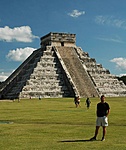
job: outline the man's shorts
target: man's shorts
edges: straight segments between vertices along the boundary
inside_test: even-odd
[[[96,126],[108,126],[108,118],[105,116],[101,117],[97,117],[96,122]]]

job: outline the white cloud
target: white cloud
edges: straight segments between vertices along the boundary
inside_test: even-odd
[[[121,76],[126,76],[126,74],[121,74],[118,76],[123,77]]]
[[[117,37],[112,37],[108,38],[104,37],[97,37],[97,39],[105,41],[113,42],[120,43],[124,43],[124,42],[120,37],[116,36]]]
[[[0,80],[1,82],[6,80],[8,77],[9,76],[0,75]]]
[[[0,28],[0,40],[2,40],[8,42],[16,41],[21,42],[33,42],[31,41],[35,38],[39,38],[38,37],[33,35],[30,27],[28,26],[14,27],[16,28],[11,29],[10,27],[6,26],[4,28]]]
[[[111,60],[110,61],[116,64],[116,67],[120,70],[126,70],[126,58],[125,58],[119,57],[121,58],[115,58]]]
[[[100,15],[102,16],[96,16],[95,18],[95,22],[98,24],[106,25],[115,27],[119,28],[126,29],[126,20],[124,20],[118,19],[113,16],[104,16]]]
[[[0,81],[5,81],[12,72],[0,72]]]
[[[13,61],[18,61],[22,62],[23,61],[29,56],[30,56],[35,49],[36,48],[27,47],[25,48],[18,48],[15,50],[10,50],[6,57],[8,60]]]
[[[82,11],[74,10],[70,13],[67,14],[70,16],[76,18],[80,16],[85,14],[85,11]]]

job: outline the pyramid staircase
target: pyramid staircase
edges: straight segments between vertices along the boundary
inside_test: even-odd
[[[95,88],[95,87],[86,71],[83,66],[76,52],[76,47],[56,47],[56,48],[64,62],[67,69],[75,85],[78,90],[78,95],[80,95],[82,97],[94,97],[92,96],[97,97],[99,95],[96,89]]]
[[[28,98],[45,97],[72,97],[74,96],[74,92],[66,76],[65,72],[64,72],[60,63],[54,52],[51,47],[47,46],[45,50],[41,49],[37,50],[31,55],[30,59],[26,60],[26,62],[19,67],[8,80],[8,83],[6,80],[6,85],[2,93],[4,96],[4,98],[10,99],[14,99],[19,97],[24,98]]]
[[[39,62],[38,62],[36,67],[31,75],[29,80],[27,80],[26,84],[23,88],[21,94],[20,92],[20,97],[24,98],[29,96],[32,97],[39,97],[37,96],[46,97],[70,97],[74,96],[74,93],[70,85],[68,85],[68,82],[64,71],[63,70],[61,65],[52,48],[52,47],[47,46],[45,51],[43,52],[43,56],[41,57]]]
[[[111,74],[110,75],[110,71],[104,68],[103,68],[101,64],[97,64],[95,59],[94,58],[90,58],[88,53],[84,52],[80,47],[77,47],[76,51],[81,62],[82,62],[83,66],[87,72],[90,77],[90,79],[91,79],[99,94],[100,95],[104,94],[105,95],[109,97],[115,97],[122,96],[126,96],[126,87],[124,83],[122,82],[124,81],[119,81],[116,76],[115,76]]]

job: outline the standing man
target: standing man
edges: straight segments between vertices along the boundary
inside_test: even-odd
[[[105,97],[103,94],[100,99],[101,99],[101,102],[97,104],[97,115],[96,126],[95,133],[94,137],[89,140],[93,141],[96,140],[96,136],[97,137],[100,126],[102,126],[103,130],[103,135],[101,141],[104,141],[105,140],[106,128],[108,125],[108,116],[110,112],[110,108],[108,103],[106,102],[105,101]]]

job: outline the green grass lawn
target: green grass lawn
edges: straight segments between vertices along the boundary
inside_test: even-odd
[[[108,150],[126,150],[126,115],[125,117],[126,111],[126,98],[124,97],[122,98],[106,98],[106,101],[110,104],[111,110],[109,117],[109,126],[107,127],[107,131],[106,140],[103,142],[100,141],[102,136],[102,128],[100,128],[99,134],[96,142],[87,141],[94,135],[95,126],[96,114],[96,105],[99,101],[99,98],[91,98],[91,106],[89,110],[86,109],[85,100],[87,99],[81,99],[81,107],[77,108],[76,109],[72,98],[56,98],[54,99],[48,98],[40,100],[36,99],[22,99],[19,104],[17,101],[13,102],[5,101],[7,102],[0,101],[0,150]]]

